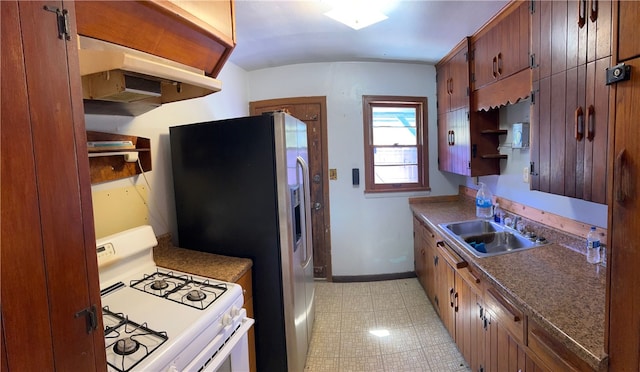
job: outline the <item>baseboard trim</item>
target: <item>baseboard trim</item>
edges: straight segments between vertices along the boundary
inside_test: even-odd
[[[352,282],[368,282],[399,279],[416,278],[416,273],[412,271],[410,272],[399,273],[385,274],[369,275],[347,276],[333,276],[332,279],[333,282],[341,282],[345,283]]]

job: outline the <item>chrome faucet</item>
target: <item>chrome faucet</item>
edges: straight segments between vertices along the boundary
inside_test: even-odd
[[[510,226],[515,229],[517,228],[519,221],[520,223],[521,217],[519,216],[514,216],[512,224],[514,225]]]

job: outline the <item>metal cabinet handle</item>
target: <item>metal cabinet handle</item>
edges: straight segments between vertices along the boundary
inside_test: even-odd
[[[449,292],[450,302],[450,307],[454,308],[454,288],[451,288]]]
[[[455,144],[455,133],[452,129],[451,134],[451,146],[454,146]]]
[[[497,58],[497,71],[498,75],[501,75],[502,73],[502,53],[498,53]]]
[[[578,107],[575,112],[575,137],[577,141],[581,141],[583,137],[584,131],[584,115],[582,107]]]
[[[618,154],[615,159],[614,164],[614,176],[617,180],[617,182],[614,182],[615,187],[615,191],[614,193],[616,202],[622,203],[626,201],[628,193],[629,185],[629,178],[627,173],[626,164],[626,149],[622,149]]]
[[[580,28],[584,27],[586,18],[586,0],[580,0],[578,4],[578,24],[579,28]]]
[[[492,60],[492,76],[495,78],[497,78],[497,57],[494,56]]]
[[[590,105],[587,110],[588,124],[587,134],[587,138],[590,142],[594,140],[595,134],[595,110],[593,106],[594,105]]]

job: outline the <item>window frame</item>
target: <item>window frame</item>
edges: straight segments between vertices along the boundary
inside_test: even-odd
[[[389,96],[363,95],[363,117],[364,139],[365,181],[365,193],[399,192],[416,191],[430,191],[429,180],[428,127],[428,112],[427,97],[401,96]],[[377,146],[373,146],[373,131],[372,112],[374,107],[414,107],[416,110],[416,140],[418,177],[418,181],[414,183],[376,184],[374,181],[374,150]]]

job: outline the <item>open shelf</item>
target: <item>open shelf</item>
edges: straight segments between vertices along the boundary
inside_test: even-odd
[[[122,147],[88,148],[91,184],[93,184],[125,178],[152,170],[151,163],[150,141],[149,138],[92,131],[87,131],[87,142],[106,141],[130,141],[134,148]]]

